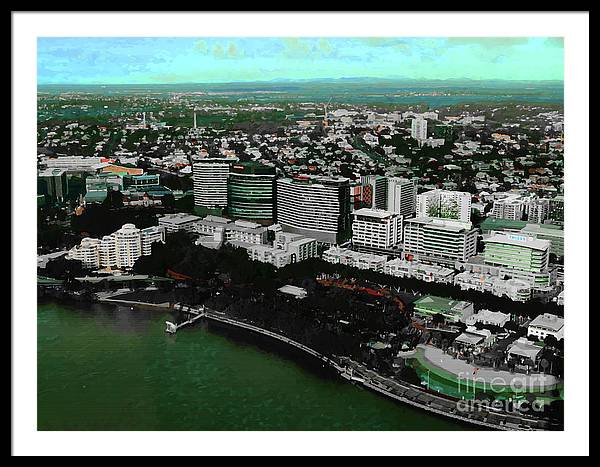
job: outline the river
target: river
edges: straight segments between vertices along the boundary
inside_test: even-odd
[[[343,381],[315,361],[266,338],[212,324],[198,324],[181,330],[173,336],[164,333],[164,321],[169,318],[169,313],[102,304],[87,305],[41,302],[38,307],[38,430],[464,430],[473,428],[387,399]]]

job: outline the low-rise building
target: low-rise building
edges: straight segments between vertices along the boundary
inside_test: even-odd
[[[424,318],[432,318],[436,315],[441,315],[447,320],[455,322],[465,322],[474,312],[474,308],[473,303],[465,301],[460,301],[429,295],[427,295],[414,302],[414,306],[415,314]]]
[[[501,328],[505,326],[510,320],[510,315],[505,313],[491,311],[487,309],[482,309],[468,318],[466,324],[472,326],[478,323],[485,325],[495,326]]]
[[[543,340],[548,336],[552,336],[559,340],[564,338],[564,319],[555,315],[549,313],[545,313],[537,317],[528,324],[528,335],[537,337],[538,339]]]
[[[336,247],[332,247],[324,252],[323,251],[322,260],[335,264],[341,264],[346,265],[360,269],[366,269],[378,272],[384,272],[384,268],[388,257],[379,255],[358,252],[347,249]]]
[[[478,329],[473,326],[467,326],[466,330],[457,337],[453,342],[453,346],[462,350],[468,350],[472,351],[479,350],[489,347],[494,343],[495,339],[493,334],[488,329]]]
[[[430,265],[422,263],[418,261],[410,261],[396,258],[387,262],[384,267],[384,273],[398,277],[407,278],[415,278],[426,282],[449,283],[453,283],[453,279],[456,272],[453,269],[437,265]]]
[[[470,272],[465,271],[455,275],[453,282],[463,290],[475,290],[481,292],[487,292],[500,297],[505,296],[514,301],[524,302],[532,298],[532,287],[530,283],[524,280],[509,278],[503,278],[497,275]]]
[[[228,242],[240,242],[250,244],[267,244],[267,228],[259,224],[252,222],[240,220],[236,220],[235,222],[230,223],[225,226],[225,240]]]
[[[175,232],[179,231],[196,232],[196,225],[201,219],[200,217],[184,213],[178,213],[174,214],[168,214],[161,217],[158,220],[159,225],[165,228],[166,232]]]
[[[272,245],[255,244],[245,246],[251,260],[271,264],[278,268],[294,263],[306,260],[310,258],[317,257],[317,239],[305,237],[299,234],[295,234],[282,232],[277,232],[275,236],[275,240]]]
[[[543,347],[535,344],[530,341],[525,337],[521,337],[507,347],[507,359],[513,363],[518,367],[524,369],[530,369],[536,367],[540,360]]]
[[[305,298],[308,294],[307,290],[303,288],[295,286],[289,285],[284,285],[278,289],[279,292],[290,295],[296,298],[296,299],[300,299]]]

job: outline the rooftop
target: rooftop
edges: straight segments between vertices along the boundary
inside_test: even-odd
[[[536,345],[527,339],[528,338],[521,337],[510,345],[508,346],[507,350],[509,355],[515,355],[528,358],[534,362],[542,350],[542,347]]]
[[[453,311],[457,312],[471,305],[471,302],[459,301],[431,295],[427,295],[414,302],[415,308],[422,308],[437,312],[446,312]]]
[[[159,222],[167,222],[173,224],[181,224],[190,222],[194,222],[200,220],[200,217],[192,215],[185,213],[178,213],[174,214],[168,214],[163,216],[159,218]]]
[[[547,250],[550,246],[550,241],[539,239],[526,235],[522,235],[507,233],[493,232],[488,238],[484,238],[484,243],[498,243],[511,245],[529,248],[537,250]]]
[[[438,226],[448,230],[452,230],[458,232],[465,230],[469,230],[473,227],[471,222],[464,222],[456,220],[441,219],[425,217],[419,217],[421,218],[406,219],[405,223],[416,223],[425,225]]]
[[[374,217],[382,219],[390,217],[395,214],[391,212],[386,210],[380,209],[362,208],[353,212],[353,215],[357,216]]]
[[[522,232],[539,234],[546,235],[554,237],[564,237],[564,229],[560,226],[549,224],[528,224],[523,228],[521,230]]]
[[[303,298],[307,296],[307,291],[306,289],[290,285],[285,285],[281,287],[278,290],[283,293],[295,296],[297,298]]]
[[[482,222],[480,226],[482,231],[496,230],[509,229],[520,229],[524,228],[528,223],[524,221],[520,221],[488,217]]]
[[[457,337],[454,342],[469,345],[476,345],[482,342],[486,338],[482,335],[469,332],[464,332]]]
[[[530,322],[529,326],[547,329],[551,330],[556,332],[563,328],[564,324],[564,319],[552,314],[546,313],[537,317],[532,321]]]

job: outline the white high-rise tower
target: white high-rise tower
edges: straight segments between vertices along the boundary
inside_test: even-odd
[[[424,119],[419,117],[413,119],[411,125],[411,137],[415,139],[420,142],[427,139],[427,121]]]
[[[392,177],[388,179],[388,192],[387,209],[392,212],[399,213],[405,217],[409,217],[415,214],[416,210],[417,189],[415,180],[411,180],[397,177]]]

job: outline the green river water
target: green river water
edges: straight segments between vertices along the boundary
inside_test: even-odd
[[[309,358],[265,338],[215,325],[199,324],[180,330],[174,337],[164,333],[164,321],[170,317],[168,313],[107,305],[69,305],[53,302],[38,304],[38,430],[464,430],[470,427],[385,398],[350,384],[334,375]]]

